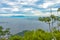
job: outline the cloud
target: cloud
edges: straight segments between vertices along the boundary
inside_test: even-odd
[[[14,2],[12,2],[8,0],[2,0],[0,4],[4,3],[10,6],[11,6],[11,8],[9,7],[7,8],[4,7],[1,9],[4,10],[7,9],[5,10],[9,10],[13,12],[14,11],[19,11],[24,10],[24,11],[28,9],[29,10],[31,8],[27,9],[29,8],[24,8],[23,10],[23,5],[32,5],[38,0],[32,0],[34,1],[30,0],[17,0]],[[4,9],[3,8],[4,8],[6,9]],[[9,8],[11,9],[8,9]]]
[[[58,4],[58,7],[60,2],[59,0],[52,0],[52,1],[51,0],[43,0],[44,1],[34,0],[32,1],[32,0],[0,0],[0,3],[1,5],[0,5],[1,8],[0,9],[1,11],[0,12],[2,16],[5,16],[6,15],[7,16],[8,15],[8,16],[18,15],[17,13],[16,14],[14,14],[15,12],[19,12],[19,15],[24,15],[24,16],[49,16],[51,14],[49,13],[50,12],[50,9],[48,8],[55,6]],[[52,11],[57,11],[57,8],[52,8]],[[10,7],[5,7],[6,5],[9,5]],[[1,6],[3,6],[2,4],[4,4],[4,7],[1,7]],[[24,12],[24,14],[21,14],[21,12]],[[24,6],[29,6],[29,7],[24,7]],[[3,14],[3,13],[8,13],[8,14]],[[44,11],[46,12],[44,13]],[[39,2],[39,5],[38,2]],[[5,4],[7,4],[5,5]],[[55,4],[56,4],[56,5]]]
[[[23,5],[35,5],[33,4],[39,0],[32,0],[34,1],[30,0],[19,0],[19,3]]]
[[[57,15],[57,11],[51,12],[53,13],[49,12],[42,12],[38,10],[33,10],[32,14],[33,13],[32,15],[35,16],[50,16],[52,14],[56,16],[58,16],[56,15],[60,16],[60,12],[59,11]],[[57,7],[56,9],[52,8],[54,9],[52,10],[57,10]]]
[[[16,5],[16,2],[7,2],[8,5],[12,6]]]
[[[0,16],[24,16],[24,14],[0,14]]]
[[[11,8],[0,8],[0,14],[7,13],[11,13],[11,10],[10,12]]]
[[[28,12],[33,10],[33,8],[24,8],[22,11],[24,10],[24,12]]]
[[[50,16],[51,14],[49,12],[45,12],[45,13],[38,10],[34,10],[33,12],[33,16]]]
[[[44,8],[49,8],[47,7],[51,6],[55,4],[52,2],[46,2],[40,5],[39,6],[39,7]]]
[[[15,7],[16,8],[12,8],[11,11],[19,11],[19,8]]]
[[[51,14],[50,12],[42,12],[38,10],[33,10],[29,12],[24,12],[24,14],[0,14],[0,16],[9,16],[7,17],[14,16],[50,16]],[[57,12],[52,12],[53,15],[57,15],[55,16],[60,15],[60,12],[57,14]],[[52,9],[55,10],[57,9]]]
[[[39,5],[38,6],[42,8],[50,8],[51,7],[52,9],[53,4],[55,7],[57,3],[58,5],[60,2],[59,0],[44,0],[44,3],[43,3]]]

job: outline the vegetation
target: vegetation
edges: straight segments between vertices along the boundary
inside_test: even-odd
[[[4,30],[2,26],[0,26],[0,40],[5,40],[6,36],[5,38],[6,34],[8,38],[10,34],[10,32],[9,30],[11,29],[7,28]]]
[[[41,29],[36,29],[38,30],[34,30],[26,32],[25,32],[23,36],[17,35],[10,36],[9,40],[50,40],[54,39],[52,33],[53,32],[47,32]],[[54,28],[54,33],[53,31],[54,37],[57,39],[55,40],[60,40],[60,31],[59,31],[55,29]]]
[[[53,33],[48,31],[48,32],[41,29],[34,30],[30,31],[25,31],[21,32],[23,33],[23,36],[19,35],[20,34],[16,35],[12,35],[6,38],[7,37],[3,37],[7,34],[7,35],[10,34],[9,30],[8,29],[4,30],[3,31],[3,27],[1,25],[0,28],[0,40],[51,40],[55,38],[56,40],[60,40],[60,30],[58,31],[55,26],[53,30],[52,29]],[[2,35],[2,33],[3,33],[3,34]]]

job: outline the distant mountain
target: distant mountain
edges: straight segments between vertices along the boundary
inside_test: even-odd
[[[29,20],[38,20],[39,17],[37,16],[10,16],[13,18],[23,18]]]
[[[16,35],[25,36],[23,35],[27,32],[29,32],[29,30],[25,30],[21,32],[20,32],[14,35]]]
[[[26,17],[24,16],[10,16],[13,17]]]

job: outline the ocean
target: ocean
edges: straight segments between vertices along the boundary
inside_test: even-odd
[[[10,28],[10,30],[11,34],[15,34],[25,30],[32,30],[41,29],[48,30],[48,25],[45,23],[40,22],[38,19],[38,17],[0,17],[0,27],[1,25],[4,29],[9,28]]]

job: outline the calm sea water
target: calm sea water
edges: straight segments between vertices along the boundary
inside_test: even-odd
[[[38,20],[38,17],[3,17],[1,18],[0,16],[0,26],[3,26],[5,28],[10,28],[11,33],[14,34],[15,34],[24,30],[33,30],[41,28],[47,30],[48,30],[48,28],[47,26],[46,28],[47,24],[43,23]]]

